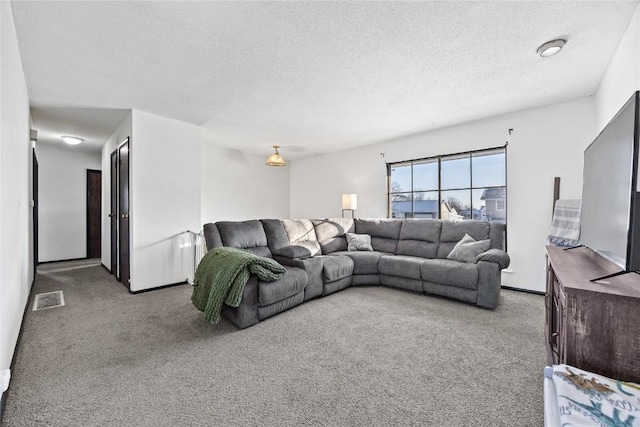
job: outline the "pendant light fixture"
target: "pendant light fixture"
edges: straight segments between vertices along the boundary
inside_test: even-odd
[[[270,156],[266,161],[266,165],[270,166],[281,167],[286,166],[286,162],[285,161],[279,153],[278,149],[279,147],[278,145],[274,145],[273,148],[275,149],[275,153]]]

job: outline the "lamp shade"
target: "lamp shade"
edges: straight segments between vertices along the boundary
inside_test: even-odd
[[[275,149],[275,153],[270,156],[267,160],[265,164],[269,166],[273,166],[280,167],[286,166],[286,162],[285,161],[279,153],[278,150],[279,146],[274,144],[273,148]]]
[[[357,208],[357,194],[343,194],[342,197],[342,209],[345,210],[356,210]]]

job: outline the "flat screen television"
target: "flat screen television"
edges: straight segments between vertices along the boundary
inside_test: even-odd
[[[632,96],[584,152],[584,162],[580,244],[588,247],[619,266],[623,272],[640,271],[640,194],[638,190],[638,164],[640,131],[639,112],[639,92],[635,92]]]

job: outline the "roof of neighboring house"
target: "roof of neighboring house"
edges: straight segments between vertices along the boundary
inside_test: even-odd
[[[457,214],[463,215],[467,215],[472,214],[475,216],[479,216],[483,214],[485,210],[484,206],[480,209],[476,209],[470,210],[468,209],[462,210]]]
[[[438,213],[438,200],[417,200],[415,201],[396,201],[392,202],[392,210],[395,212],[399,212],[408,213],[412,212],[412,202],[413,204],[415,213]]]
[[[499,188],[488,188],[484,190],[482,196],[481,195],[481,200],[495,199],[505,199],[506,197],[506,189],[505,187],[501,187]]]

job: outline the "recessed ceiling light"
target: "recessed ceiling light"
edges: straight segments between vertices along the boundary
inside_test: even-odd
[[[70,136],[63,136],[61,137],[67,144],[71,145],[75,145],[79,144],[85,140],[83,139],[78,137]]]
[[[537,53],[542,57],[549,57],[554,55],[560,52],[565,44],[567,40],[560,39],[556,39],[543,44],[537,49]]]

